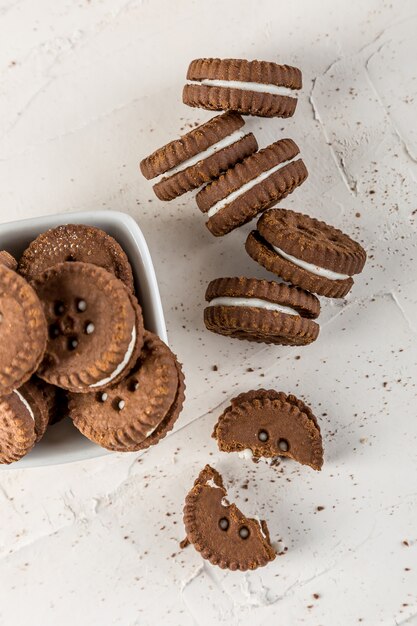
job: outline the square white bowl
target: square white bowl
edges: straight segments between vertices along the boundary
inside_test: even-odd
[[[132,267],[138,299],[142,307],[145,327],[159,336],[164,342],[168,343],[166,327],[159,290],[152,261],[146,241],[141,230],[133,218],[126,214],[114,211],[93,211],[80,213],[68,213],[61,215],[55,215],[0,224],[0,250],[4,249],[19,258],[28,244],[44,231],[63,224],[85,224],[100,228],[116,239],[127,254]],[[10,465],[0,465],[0,469],[17,469],[66,463],[102,456],[111,453],[91,442],[74,427],[68,418],[49,428],[43,438],[28,455],[19,461]]]

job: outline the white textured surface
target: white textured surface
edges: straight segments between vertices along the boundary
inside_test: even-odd
[[[414,624],[417,616],[417,423],[416,414],[417,212],[417,79],[417,8],[414,0],[400,2],[327,0],[283,3],[275,0],[211,2],[110,0],[69,2],[61,0],[0,0],[0,209],[2,221],[49,213],[98,208],[125,210],[137,219],[147,236],[159,278],[172,345],[184,362],[188,381],[188,402],[175,434],[144,455],[111,455],[81,464],[0,473],[0,625],[135,625],[278,624],[291,625]],[[283,136],[295,138],[310,170],[309,180],[283,204],[328,220],[365,242],[370,262],[345,302],[323,302],[321,337],[311,348],[290,350],[228,341],[204,331],[202,323],[203,293],[208,280],[223,274],[265,275],[246,255],[242,246],[248,227],[217,241],[209,234],[191,196],[165,205],[153,198],[150,184],[138,174],[138,160],[194,122],[208,119],[211,114],[181,105],[181,88],[190,58],[211,55],[269,59],[298,64],[304,71],[304,88],[293,120],[250,120],[245,128],[254,130],[261,145]],[[325,466],[320,474],[287,462],[277,469],[218,453],[210,435],[221,406],[234,393],[261,385],[296,392],[317,410],[325,441]],[[184,496],[199,470],[208,460],[222,471],[243,511],[267,518],[273,539],[289,550],[268,567],[248,574],[222,572],[203,562],[191,546],[181,553],[177,544],[183,537],[181,510]],[[238,489],[249,478],[248,490]]]

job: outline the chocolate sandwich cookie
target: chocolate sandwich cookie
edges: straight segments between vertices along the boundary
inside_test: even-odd
[[[299,147],[290,139],[284,139],[278,141],[246,158],[197,193],[196,197],[197,205],[208,217],[207,226],[213,235],[221,236],[248,222],[261,212],[279,202],[305,181],[308,175],[306,167],[299,155]]]
[[[0,264],[4,265],[5,266],[14,271],[16,270],[18,265],[16,259],[8,252],[4,250],[3,250],[1,251],[0,252]]]
[[[35,375],[29,381],[31,388],[34,388],[34,393],[41,396],[43,405],[46,407],[47,419],[47,424],[48,426],[55,423],[61,419],[61,411],[66,393],[64,390],[47,383]]]
[[[350,290],[353,284],[352,275],[362,272],[366,259],[366,253],[361,245],[339,230],[323,222],[300,213],[284,209],[273,209],[263,214],[257,224],[257,230],[252,231],[248,236],[245,247],[249,255],[260,264],[286,281],[320,295],[335,298],[344,297]]]
[[[229,504],[221,475],[207,464],[197,478],[193,487],[186,497],[184,509],[184,522],[187,538],[183,544],[192,543],[196,550],[200,552],[203,558],[207,559],[213,564],[225,569],[246,571],[253,570],[266,565],[276,557],[276,552],[271,546],[268,528],[265,521],[246,517],[234,504]]]
[[[280,456],[289,457],[316,470],[320,470],[323,463],[323,451],[320,427],[310,408],[292,394],[288,395],[282,392],[261,389],[240,394],[223,413],[219,418],[212,435],[217,441],[220,450],[227,452],[236,452],[244,458],[250,458],[255,462],[262,458],[273,460]]]
[[[265,61],[252,61],[232,59],[204,58],[194,60],[190,63],[187,74],[187,80],[191,81],[184,86],[183,93],[183,102],[189,106],[205,108],[211,110],[231,110],[247,115],[252,115],[266,117],[291,117],[294,113],[297,104],[296,91],[302,88],[302,74],[298,68]]]
[[[41,302],[32,287],[17,273],[0,263],[0,397],[10,394],[13,390],[18,388],[31,377],[38,367],[44,355],[47,338],[47,326]]]
[[[46,270],[31,283],[42,302],[49,329],[49,336],[44,359],[37,373],[45,381],[73,392],[86,393],[104,388],[119,381],[135,362],[143,344],[143,324],[141,310],[136,299],[123,282],[99,266],[87,263],[65,262]]]
[[[105,448],[117,451],[137,451],[158,443],[172,428],[181,411],[184,399],[184,379],[180,365],[171,350],[155,335],[149,332],[145,332],[144,346],[137,362],[126,378],[104,391],[91,394],[69,394],[69,414],[75,425],[86,437]]]
[[[320,314],[320,303],[315,296],[301,289],[287,285],[254,278],[235,277],[231,278],[218,278],[209,283],[206,293],[207,307],[204,311],[204,319],[207,330],[230,337],[252,341],[285,345],[305,345],[314,341],[319,333],[319,325],[312,320]]]
[[[101,229],[81,224],[68,224],[53,228],[39,235],[28,247],[24,252],[19,263],[18,270],[27,280],[31,281],[47,269],[59,263],[66,262],[87,262],[102,267],[124,282],[130,291],[134,292],[134,284],[131,266],[125,253],[117,241]]]
[[[25,456],[42,437],[46,430],[48,423],[48,409],[44,397],[37,387],[28,380],[23,386],[9,394],[0,398],[0,464],[9,464]]]
[[[165,201],[171,200],[216,178],[219,174],[257,150],[258,146],[256,139],[252,133],[246,134],[241,130],[244,124],[242,117],[236,113],[227,112],[212,119],[189,132],[177,140],[171,142],[141,161],[140,168],[143,175],[148,179],[163,175],[162,179],[153,186],[154,191],[158,198]]]

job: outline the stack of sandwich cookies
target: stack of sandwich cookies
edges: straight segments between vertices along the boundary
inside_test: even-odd
[[[204,311],[204,319],[207,330],[233,338],[244,339],[251,341],[296,346],[306,345],[314,341],[319,333],[319,326],[314,320],[320,313],[320,303],[314,295],[296,287],[255,278],[234,277],[215,279],[209,283],[206,293],[207,306]]]
[[[256,462],[263,458],[270,462],[280,457],[288,457],[317,470],[321,469],[323,462],[323,449],[320,428],[316,418],[309,407],[293,395],[275,391],[261,389],[243,393],[232,400],[230,405],[217,420],[212,437],[216,439],[220,450],[226,452],[236,452],[244,458],[249,458]]]
[[[219,111],[224,110],[231,110],[247,115],[252,115],[264,117],[289,117],[293,115],[297,104],[296,91],[302,88],[302,78],[301,71],[297,68],[285,65],[281,65],[271,62],[234,59],[203,58],[194,60],[190,63],[187,74],[188,83],[183,88],[183,102],[190,106]]]
[[[141,161],[140,168],[143,175],[148,179],[163,176],[153,187],[155,193],[159,199],[166,201],[171,200],[187,192],[197,188],[216,178],[224,171],[257,150],[258,146],[254,134],[243,132],[244,121],[241,116],[233,112],[227,112],[214,118],[194,129],[177,140],[173,141],[159,149]]]
[[[9,268],[17,266],[12,256],[0,251],[0,344],[4,347],[0,355],[0,463],[10,463],[18,460],[28,453],[44,434],[47,428],[69,413],[79,429],[97,443],[114,450],[129,451],[143,449],[155,444],[172,428],[182,408],[185,386],[181,366],[170,350],[158,337],[144,330],[141,308],[135,296],[132,269],[123,250],[114,239],[99,229],[81,225],[65,225],[42,234],[25,250],[18,265],[25,278]]]
[[[299,147],[290,139],[282,139],[248,157],[240,163],[231,168],[217,179],[200,190],[196,197],[197,204],[201,211],[207,215],[208,219],[206,224],[211,233],[216,236],[221,236],[246,223],[287,196],[306,180],[308,173],[303,161],[299,156]]]
[[[246,250],[251,257],[268,270],[276,274],[286,281],[320,295],[337,298],[344,297],[350,290],[353,284],[352,276],[361,272],[366,260],[366,253],[362,246],[337,229],[309,216],[284,209],[273,209],[263,214],[258,221],[257,228],[249,234],[246,243]]]
[[[184,399],[184,379],[181,367],[172,351],[154,334],[146,332],[143,348],[138,360],[127,376],[117,384],[109,387],[105,391],[92,394],[69,394],[69,415],[78,429],[92,441],[110,450],[121,451],[136,451],[154,445],[171,430],[181,410]]]

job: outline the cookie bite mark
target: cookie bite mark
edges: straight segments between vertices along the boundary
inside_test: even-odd
[[[140,168],[143,175],[149,179],[161,176],[160,180],[154,185],[153,189],[158,198],[165,201],[171,200],[216,178],[219,174],[257,150],[257,141],[252,133],[245,134],[241,129],[244,124],[242,117],[236,113],[230,112],[215,117],[186,134],[179,139],[173,141],[159,149],[141,161]]]
[[[258,214],[277,203],[305,181],[308,174],[303,161],[299,156],[299,147],[290,139],[284,139],[278,141],[246,158],[197,193],[196,200],[198,206],[202,212],[207,214],[208,220],[206,224],[212,234],[216,236],[221,236],[246,223],[252,219]]]
[[[362,271],[366,260],[366,253],[362,246],[334,227],[306,215],[283,209],[273,209],[264,213],[258,221],[257,228],[249,234],[245,246],[249,255],[262,266],[278,275],[285,280],[317,294],[329,297],[344,297],[350,290],[353,284],[352,276]]]
[[[289,117],[293,115],[297,104],[296,91],[302,87],[302,77],[299,68],[263,61],[250,61],[238,59],[227,59],[208,58],[192,60],[188,69],[187,76],[188,83],[183,88],[183,102],[189,106],[205,108],[211,110],[226,110],[237,111],[246,115],[253,115],[265,117]]]
[[[223,569],[238,570],[242,571],[253,570],[266,565],[276,557],[276,552],[271,546],[268,528],[264,521],[246,517],[234,504],[229,504],[221,475],[207,464],[199,475],[185,500],[184,513],[184,523],[188,541],[200,552],[202,557]]]
[[[204,319],[207,330],[233,338],[244,339],[251,341],[289,345],[305,345],[315,340],[319,332],[319,325],[312,320],[319,315],[320,307],[318,299],[311,294],[288,285],[257,279],[241,277],[215,279],[209,284],[205,295],[208,305],[204,311]]]
[[[220,450],[227,452],[236,452],[246,458],[256,461],[262,458],[271,461],[281,456],[289,457],[302,464],[307,465],[319,471],[323,463],[323,448],[320,428],[317,420],[308,406],[293,395],[275,391],[261,389],[242,394],[235,399],[219,418],[212,435],[217,441]]]

